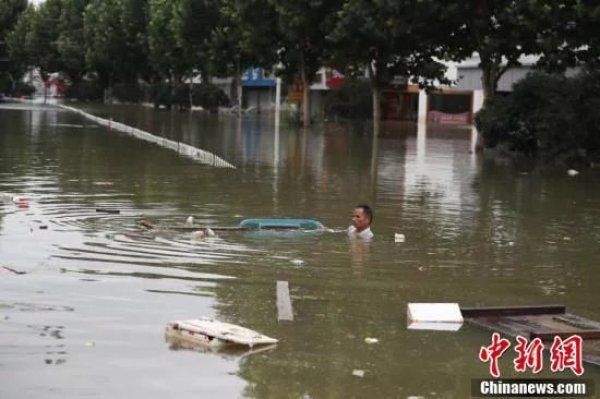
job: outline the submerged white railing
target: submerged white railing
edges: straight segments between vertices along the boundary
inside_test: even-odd
[[[186,144],[160,137],[128,125],[111,120],[98,117],[76,108],[63,105],[58,105],[60,108],[77,113],[90,120],[100,125],[132,136],[139,139],[156,144],[164,148],[170,149],[180,154],[200,163],[216,167],[231,168],[235,169],[235,166],[214,154],[210,152]]]

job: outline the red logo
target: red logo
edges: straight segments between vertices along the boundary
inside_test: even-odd
[[[514,362],[514,369],[519,372],[524,372],[530,367],[532,371],[535,374],[539,373],[543,367],[543,354],[544,346],[540,338],[536,338],[530,342],[525,338],[521,336],[517,336],[516,338],[518,345],[514,348],[518,355]]]
[[[570,369],[578,376],[582,375],[584,371],[582,355],[583,353],[583,339],[578,335],[573,335],[568,338],[563,340],[560,336],[555,336],[553,343],[550,349],[551,363],[551,371],[555,373]],[[530,369],[535,374],[539,373],[543,368],[543,362],[544,344],[540,338],[536,338],[530,341],[520,335],[516,337],[517,344],[514,349],[517,355],[513,361],[515,371],[520,372],[524,372]],[[489,362],[490,374],[496,378],[500,377],[500,372],[498,361],[511,345],[509,339],[501,338],[499,333],[493,333],[491,345],[482,347],[479,352],[479,359],[484,363]]]
[[[490,374],[495,377],[499,377],[500,373],[498,364],[498,360],[503,354],[511,345],[510,341],[504,338],[500,338],[500,335],[497,333],[493,333],[492,338],[492,344],[487,347],[481,347],[479,354],[479,359],[483,362],[490,362]]]
[[[563,371],[564,369],[569,368],[578,376],[582,375],[584,371],[582,357],[582,348],[583,340],[579,335],[574,335],[564,340],[557,336],[555,336],[554,341],[550,350],[552,359],[551,366],[552,373],[553,372]]]

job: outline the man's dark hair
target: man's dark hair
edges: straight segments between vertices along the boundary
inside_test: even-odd
[[[356,209],[362,209],[363,211],[367,216],[370,224],[373,222],[373,212],[370,206],[365,204],[360,204],[356,206]]]

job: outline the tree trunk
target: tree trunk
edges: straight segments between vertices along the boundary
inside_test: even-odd
[[[379,136],[381,128],[381,103],[380,88],[377,84],[372,87],[373,113],[373,133],[375,137]]]
[[[236,68],[235,85],[236,83],[236,91],[238,107],[237,112],[239,118],[243,117],[242,116],[243,106],[242,101],[243,103],[242,82],[242,74],[240,62],[238,57]]]
[[[311,106],[310,101],[310,82],[308,81],[308,77],[306,73],[306,69],[304,63],[304,59],[301,55],[301,77],[303,92],[303,97],[302,104],[303,112],[302,123],[304,128],[310,126],[311,121],[310,114],[310,110]]]
[[[481,66],[482,72],[482,78],[481,76],[484,99],[484,103],[489,99],[491,99],[495,96],[497,88],[497,83],[499,79],[498,72],[498,67],[493,61]]]
[[[376,62],[372,62],[368,69],[372,93],[373,125],[373,136],[379,136],[381,128],[381,100],[380,87],[378,79],[376,66]]]
[[[310,87],[310,83],[304,80],[303,85],[303,126],[308,127],[311,123],[311,114]]]
[[[306,75],[306,71],[303,69],[301,73],[302,85],[302,126],[306,127],[310,126],[310,83]]]
[[[194,71],[190,72],[190,76],[189,93],[189,102],[190,112],[192,112],[193,106],[193,72]]]

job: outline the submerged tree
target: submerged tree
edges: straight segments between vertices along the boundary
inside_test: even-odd
[[[115,82],[133,82],[145,71],[147,50],[146,41],[146,8],[147,4],[145,0],[92,0],[85,10],[84,19],[84,29],[86,44],[86,61],[90,70],[96,72],[105,87],[111,88]]]
[[[46,80],[50,73],[64,71],[65,62],[58,49],[59,26],[58,22],[62,12],[63,0],[48,0],[35,9],[32,5],[22,14],[12,32],[7,36],[7,46],[9,51],[10,61],[20,73],[36,68],[42,80]]]
[[[442,42],[439,37],[445,30],[440,23],[442,16],[434,1],[386,0],[379,1],[369,0],[346,0],[339,14],[335,28],[329,36],[336,46],[333,55],[335,62],[349,74],[364,76],[366,71],[371,87],[373,108],[373,128],[375,136],[379,134],[381,114],[381,89],[396,77],[409,79],[424,86],[431,85],[436,81],[444,81],[445,66],[435,58],[449,54],[452,41]]]
[[[211,63],[215,74],[219,76],[233,76],[236,84],[238,111],[240,116],[242,111],[241,96],[241,80],[243,71],[252,66],[267,66],[274,65],[276,61],[276,50],[275,39],[277,35],[277,28],[275,22],[275,11],[268,4],[266,0],[221,0],[219,21],[212,33],[210,47]]]
[[[84,14],[86,6],[89,4],[90,0],[62,0],[62,12],[59,18],[59,33],[57,41],[57,49],[62,61],[63,69],[74,82],[80,81],[86,72],[85,51],[86,53],[84,30]]]
[[[27,0],[3,0],[0,4],[0,93],[5,89],[9,89],[12,81],[12,83],[22,70],[9,58],[9,53],[7,41],[7,37],[17,23],[20,17],[27,7]]]
[[[327,65],[331,49],[331,43],[326,36],[331,32],[335,25],[335,19],[342,4],[342,0],[313,0],[309,1],[287,0],[269,0],[277,15],[278,39],[275,43],[278,57],[285,74],[289,76],[295,76],[299,79],[302,86],[303,96],[302,104],[303,112],[302,122],[305,127],[310,124],[310,113],[311,109],[310,94],[310,87],[319,69]]]
[[[570,26],[574,26],[577,17],[574,13],[576,0],[535,0],[525,1],[511,0],[487,1],[459,1],[455,3],[458,11],[457,18],[463,18],[465,22],[464,29],[460,32],[459,36],[465,47],[479,56],[482,73],[482,85],[485,99],[492,98],[496,93],[499,80],[507,70],[521,65],[520,58],[526,55],[541,56],[546,65],[557,67],[566,60],[567,49],[572,48],[568,40]],[[562,60],[557,57],[557,53],[561,54]]]

